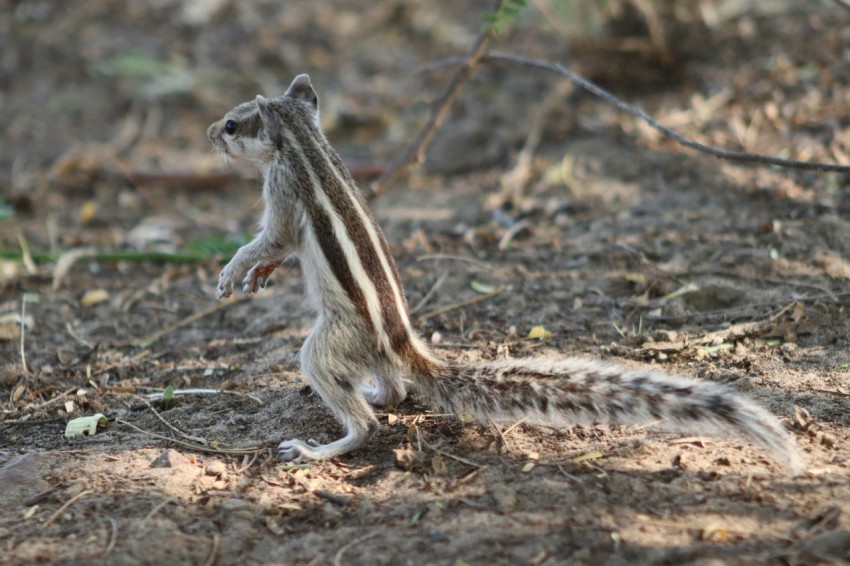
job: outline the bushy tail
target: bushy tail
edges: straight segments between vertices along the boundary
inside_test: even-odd
[[[557,425],[596,420],[613,422],[625,425],[660,421],[662,428],[691,433],[741,433],[766,449],[794,475],[802,474],[805,469],[798,445],[775,417],[763,408],[720,385],[709,382],[697,382],[644,370],[634,370],[615,365],[580,359],[527,359],[464,365],[448,363],[418,379],[414,386],[420,397],[443,411],[468,415],[484,421],[528,418],[533,422]]]

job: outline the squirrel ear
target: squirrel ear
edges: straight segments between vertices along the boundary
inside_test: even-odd
[[[308,74],[299,74],[291,83],[284,96],[304,101],[310,105],[313,109],[318,109],[318,98],[311,84]]]
[[[255,100],[257,105],[261,121],[264,126],[268,127],[272,120],[271,111],[269,107],[269,100],[261,95],[257,95]]]

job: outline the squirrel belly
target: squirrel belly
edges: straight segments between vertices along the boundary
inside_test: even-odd
[[[467,414],[484,421],[526,419],[558,426],[582,420],[599,420],[625,424],[645,424],[657,421],[665,428],[692,433],[740,434],[767,450],[794,475],[805,471],[798,445],[775,416],[751,401],[719,385],[668,376],[662,373],[573,358],[555,360],[540,358],[468,364],[445,361],[435,358],[413,330],[399,274],[383,234],[348,169],[320,129],[318,99],[307,75],[298,75],[282,97],[256,99],[237,106],[208,128],[208,136],[216,149],[229,158],[255,164],[262,173],[264,210],[259,233],[251,242],[241,247],[220,273],[217,290],[219,299],[230,296],[237,279],[246,293],[258,292],[287,256],[299,257],[309,299],[319,315],[300,352],[301,368],[309,384],[342,423],[346,434],[329,445],[295,439],[279,443],[279,456],[285,460],[329,459],[364,446],[379,425],[372,405],[396,404],[406,396],[408,389],[436,409],[456,414]]]

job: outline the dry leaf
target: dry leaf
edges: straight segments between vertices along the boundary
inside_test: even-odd
[[[803,316],[805,311],[804,305],[800,302],[796,302],[796,303],[790,316],[791,320],[795,323],[799,323]]]
[[[6,323],[0,323],[0,341],[15,341],[20,339],[21,330],[19,324],[16,322],[10,322]]]
[[[571,461],[576,462],[581,462],[603,458],[604,454],[599,451],[591,451],[572,458]]]
[[[629,282],[642,285],[646,283],[647,279],[645,275],[641,273],[635,272],[628,272],[624,274],[624,279]]]
[[[85,292],[80,301],[81,306],[88,307],[107,301],[110,297],[108,289],[92,289]]]
[[[98,203],[93,200],[89,200],[84,202],[80,210],[79,220],[81,225],[85,226],[91,223],[95,218],[97,214],[98,208]]]
[[[432,459],[431,463],[433,471],[437,474],[445,474],[448,470],[447,466],[442,455],[437,453]]]
[[[551,337],[551,332],[547,330],[542,326],[534,326],[529,332],[527,337],[530,339],[543,339]]]
[[[273,517],[266,517],[265,522],[267,527],[273,534],[277,536],[281,536],[285,534],[285,532],[278,523]]]
[[[476,280],[473,280],[470,285],[473,290],[477,293],[482,294],[489,294],[494,293],[497,288],[496,286],[483,283]]]
[[[699,536],[700,540],[720,542],[727,540],[729,536],[729,532],[722,526],[715,524],[709,524],[709,525],[700,530]]]

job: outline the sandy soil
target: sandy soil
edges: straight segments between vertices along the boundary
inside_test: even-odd
[[[726,383],[783,418],[807,455],[807,474],[789,478],[768,456],[739,438],[671,435],[648,428],[590,424],[563,429],[467,424],[409,400],[380,418],[383,426],[369,447],[330,462],[289,467],[273,457],[277,442],[294,437],[333,440],[342,429],[300,378],[296,352],[312,325],[297,264],[280,271],[264,294],[216,304],[213,291],[220,266],[254,227],[259,196],[255,173],[226,168],[209,149],[204,128],[230,107],[259,93],[278,94],[296,73],[309,71],[321,97],[325,130],[365,181],[413,138],[450,71],[415,72],[421,65],[465,51],[474,38],[486,3],[312,2],[123,2],[92,0],[85,3],[7,2],[0,11],[0,252],[0,329],[0,564],[118,564],[836,564],[850,561],[850,300],[850,201],[846,176],[733,165],[685,151],[596,99],[558,84],[558,79],[520,68],[483,66],[467,84],[421,169],[403,177],[372,203],[401,270],[418,329],[442,356],[465,359],[581,355]],[[705,0],[657,15],[665,42],[653,45],[644,19],[631,8],[600,18],[600,30],[576,34],[568,16],[537,2],[495,47],[565,62],[689,136],[723,147],[830,162],[850,162],[850,14],[835,2],[712,3]],[[506,199],[501,189],[535,121],[542,125],[527,185]],[[101,412],[110,420],[96,435],[68,441],[62,434],[69,419]],[[218,391],[177,396],[168,408],[144,396],[167,387]],[[33,254],[33,264],[12,258],[23,242]],[[526,337],[538,325],[550,333],[542,340]]]

